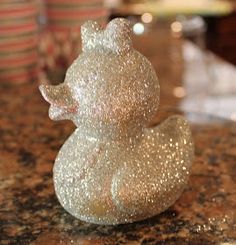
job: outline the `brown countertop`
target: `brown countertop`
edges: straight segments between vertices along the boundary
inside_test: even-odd
[[[155,217],[138,223],[115,226],[101,226],[90,224],[77,220],[67,213],[59,204],[54,193],[52,178],[52,169],[54,160],[58,151],[68,136],[72,133],[74,126],[69,122],[51,122],[47,114],[48,106],[41,97],[36,84],[13,85],[3,82],[0,86],[0,126],[0,244],[22,245],[27,244],[41,245],[68,244],[110,244],[129,244],[134,245],[143,244],[232,244],[236,244],[236,184],[235,180],[236,172],[236,125],[232,122],[201,114],[191,113],[185,113],[191,124],[195,145],[195,158],[188,187],[180,198],[173,206],[163,213]],[[136,43],[137,48],[147,55],[158,71],[162,86],[162,113],[157,114],[157,122],[169,114],[179,113],[163,109],[166,106],[176,106],[178,99],[173,97],[171,87],[180,85],[182,68],[179,53],[179,42],[160,35],[160,38],[150,38],[150,34],[139,38],[141,44]]]

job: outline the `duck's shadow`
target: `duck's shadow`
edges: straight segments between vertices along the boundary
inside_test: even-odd
[[[66,233],[72,234],[75,235],[86,235],[95,234],[103,237],[115,235],[115,233],[121,233],[126,234],[132,232],[133,234],[138,233],[143,230],[147,230],[151,228],[152,227],[161,226],[166,224],[170,224],[172,222],[173,218],[177,217],[178,215],[177,211],[172,208],[169,208],[169,209],[162,213],[151,218],[136,222],[132,223],[123,224],[117,225],[101,225],[91,224],[84,222],[80,221],[77,219],[68,214],[64,213],[63,218],[63,223],[67,225]]]

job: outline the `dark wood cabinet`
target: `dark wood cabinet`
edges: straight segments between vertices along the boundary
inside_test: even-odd
[[[219,17],[209,17],[205,18],[208,28],[207,27],[206,42],[207,48],[211,50],[226,60],[234,64],[236,64],[236,12],[227,16]]]

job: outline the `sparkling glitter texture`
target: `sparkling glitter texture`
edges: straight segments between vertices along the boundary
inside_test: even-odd
[[[188,180],[193,154],[193,146],[189,126],[182,116],[172,116],[155,128],[146,128],[158,108],[159,100],[159,84],[154,70],[149,61],[132,47],[131,36],[131,29],[127,20],[123,19],[113,19],[104,30],[95,22],[89,21],[81,27],[83,51],[68,69],[64,83],[57,86],[47,85],[41,85],[40,90],[45,99],[51,104],[49,112],[50,118],[55,120],[70,119],[74,122],[77,128],[62,147],[56,159],[54,167],[54,183],[57,196],[62,206],[74,216],[82,220],[99,224],[116,224],[132,222],[153,216],[163,211],[175,202],[182,192]]]

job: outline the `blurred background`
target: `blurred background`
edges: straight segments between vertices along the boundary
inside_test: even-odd
[[[135,48],[146,56],[152,63],[157,72],[161,87],[161,109],[176,107],[189,111],[195,111],[215,115],[236,121],[236,1],[212,0],[88,0],[0,0],[0,83],[10,86],[25,86],[30,83],[36,85],[40,82],[57,84],[63,81],[66,70],[73,60],[77,57],[81,50],[80,33],[80,26],[87,20],[97,20],[103,27],[111,19],[117,17],[125,17],[131,21],[133,30]]]

